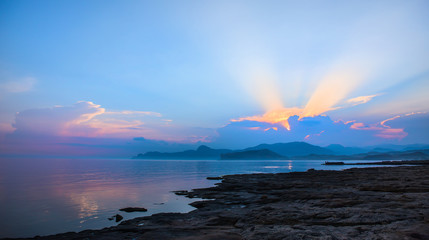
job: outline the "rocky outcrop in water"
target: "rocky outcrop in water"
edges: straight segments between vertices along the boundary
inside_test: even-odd
[[[135,212],[146,212],[147,210],[146,208],[140,207],[128,207],[119,209],[121,211],[128,212],[126,213]]]

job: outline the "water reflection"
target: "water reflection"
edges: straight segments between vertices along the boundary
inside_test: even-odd
[[[284,163],[284,165],[275,165],[265,166],[262,168],[267,169],[283,169],[292,170],[293,166],[292,161],[286,161],[281,163]]]
[[[90,217],[96,214],[99,207],[97,203],[94,199],[90,199],[88,196],[82,195],[76,195],[72,194],[70,197],[72,202],[76,203],[79,207],[79,212],[78,216],[80,219]],[[84,221],[80,221],[81,223]]]

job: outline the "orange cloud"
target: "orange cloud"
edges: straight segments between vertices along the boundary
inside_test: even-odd
[[[270,111],[262,115],[252,116],[248,117],[244,117],[237,119],[233,119],[230,121],[234,122],[238,122],[247,120],[250,121],[263,122],[270,123],[274,124],[279,123],[285,127],[286,129],[290,130],[290,125],[288,121],[288,119],[292,116],[296,115],[300,116],[302,113],[302,109],[296,108],[281,108],[283,109],[279,109],[271,111]]]

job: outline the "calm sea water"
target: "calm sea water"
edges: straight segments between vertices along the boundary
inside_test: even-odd
[[[162,212],[187,212],[195,209],[187,204],[194,200],[170,193],[174,190],[187,190],[211,186],[218,181],[205,180],[207,176],[217,176],[229,174],[256,173],[272,173],[296,171],[305,171],[311,168],[337,170],[348,168],[347,166],[322,166],[323,160],[279,160],[265,161],[193,160],[147,160],[113,159],[34,159],[9,158],[0,160],[0,237],[29,237],[37,235],[45,235],[71,231],[79,231],[87,229],[97,229],[118,224],[106,218],[119,213],[126,219]],[[129,213],[119,212],[118,209],[129,206],[147,208],[149,212],[141,213]]]

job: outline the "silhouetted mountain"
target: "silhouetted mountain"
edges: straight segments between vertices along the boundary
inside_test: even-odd
[[[377,147],[372,149],[371,148],[371,152],[370,150],[369,153],[374,152],[391,152],[396,150],[388,148]]]
[[[418,160],[429,159],[429,154],[426,154],[422,151],[408,151],[400,153],[396,154],[399,155],[397,156],[403,159],[409,159]]]
[[[391,159],[390,160],[395,158],[394,155],[386,153],[381,153],[379,154],[369,154],[363,157],[362,159],[365,160],[387,160]]]
[[[373,152],[365,153],[350,155],[325,155],[313,154],[301,156],[296,156],[292,159],[299,159],[306,160],[310,159],[319,160],[424,160],[429,159],[429,150],[423,149],[424,150],[412,151],[393,151],[385,153],[377,152]]]
[[[369,151],[363,148],[353,147],[345,147],[339,144],[332,144],[325,147],[325,148],[330,150],[336,154],[341,155],[346,155],[364,153]]]
[[[234,151],[227,149],[213,149],[204,145],[199,146],[196,150],[189,150],[178,152],[161,152],[153,151],[138,155],[133,158],[140,159],[221,159],[222,154],[231,153],[231,155],[225,155],[222,159],[288,159],[312,159],[335,160],[422,160],[429,159],[429,145],[422,144],[404,145],[381,145],[363,148],[353,147],[345,147],[339,144],[333,144],[324,148],[303,142],[292,142],[288,143],[264,144],[238,151]],[[390,151],[391,148],[400,149],[413,149],[413,150]],[[427,149],[414,149],[419,147],[427,147]],[[255,150],[265,150],[263,151],[253,151]],[[374,151],[375,148],[380,151]]]
[[[151,152],[148,152],[144,154],[139,154],[135,157],[133,158],[140,159],[219,159],[221,154],[230,152],[233,150],[225,149],[213,149],[208,147],[204,145],[200,145],[196,150],[189,150],[180,152],[166,153],[159,152],[155,151]]]
[[[334,154],[334,152],[328,149],[317,146],[303,142],[291,142],[289,143],[264,144],[261,144],[257,146],[244,149],[244,151],[249,150],[256,150],[267,149],[276,153],[280,155],[287,156],[292,157],[290,156],[295,156],[313,154]]]
[[[371,146],[364,148],[367,149],[369,151],[386,152],[395,151],[405,151],[412,150],[429,149],[429,145],[427,144],[410,144],[406,145],[386,144],[382,144],[380,145]]]
[[[415,150],[428,149],[429,151],[429,144],[411,144],[403,146],[406,148],[401,149],[407,151],[411,150]]]
[[[287,157],[283,156],[280,155],[274,152],[267,149],[260,149],[256,150],[249,150],[234,152],[221,154],[221,159],[224,160],[271,160],[284,159],[288,159]]]

